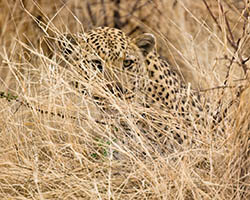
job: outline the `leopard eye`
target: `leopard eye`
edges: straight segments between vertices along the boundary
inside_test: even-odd
[[[134,61],[130,59],[127,59],[123,61],[123,64],[124,68],[130,68],[131,66],[134,62]]]
[[[93,63],[95,68],[96,68],[101,72],[103,72],[103,68],[102,63],[100,60],[96,59],[91,61],[93,62],[91,63]]]

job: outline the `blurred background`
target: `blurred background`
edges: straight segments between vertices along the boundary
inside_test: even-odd
[[[186,82],[191,82],[193,88],[199,89],[203,89],[223,84],[228,72],[228,66],[233,64],[232,71],[234,79],[240,79],[245,77],[240,60],[245,58],[250,54],[249,41],[248,37],[238,44],[239,37],[243,37],[244,27],[248,19],[248,5],[246,0],[223,0],[219,1],[211,0],[198,0],[194,1],[190,0],[115,0],[39,0],[34,1],[26,0],[1,0],[0,5],[0,54],[1,76],[5,83],[11,87],[11,78],[8,67],[4,64],[4,60],[18,56],[24,58],[21,53],[28,59],[30,53],[23,48],[24,44],[36,49],[40,49],[43,54],[50,56],[53,50],[50,46],[45,38],[51,37],[59,32],[68,32],[73,33],[86,31],[99,26],[107,26],[121,29],[128,35],[132,37],[144,32],[149,32],[154,34],[158,38],[157,47],[162,57],[168,60],[173,68],[180,72]],[[237,58],[230,64],[232,57]]]

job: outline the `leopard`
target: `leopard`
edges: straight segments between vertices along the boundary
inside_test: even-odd
[[[98,77],[107,81],[106,88],[116,96],[130,102],[138,101],[145,109],[145,112],[141,113],[143,120],[138,122],[140,129],[145,134],[153,141],[160,141],[162,145],[170,144],[170,150],[185,143],[190,144],[195,143],[196,136],[202,133],[201,128],[213,124],[217,132],[216,124],[224,118],[218,115],[221,111],[220,108],[216,108],[212,111],[208,101],[201,93],[192,89],[189,84],[186,84],[179,73],[170,66],[166,59],[162,58],[157,52],[157,46],[156,37],[150,33],[145,33],[133,38],[128,37],[123,31],[115,28],[105,27],[98,27],[87,32],[75,34],[64,34],[60,40],[59,47],[64,56],[76,67],[87,81],[93,80],[93,77]],[[100,100],[102,97],[94,96],[94,100]],[[152,121],[149,125],[148,120]]]

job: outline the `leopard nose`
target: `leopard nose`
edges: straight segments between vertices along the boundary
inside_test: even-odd
[[[110,85],[112,84],[107,84],[107,87],[111,93],[119,96],[121,94],[126,94],[127,93],[127,89],[124,88],[120,85],[122,84],[117,83],[116,84],[112,85],[114,84]]]
[[[103,66],[101,65],[97,65],[97,69],[101,72],[103,72]]]
[[[97,69],[101,72],[103,72],[103,66],[101,61],[97,59],[91,61],[93,62],[93,63]]]

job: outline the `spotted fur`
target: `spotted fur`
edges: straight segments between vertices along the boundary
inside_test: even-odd
[[[100,73],[104,79],[110,82],[109,89],[117,96],[134,101],[139,99],[146,108],[156,108],[161,113],[155,114],[149,114],[144,117],[149,119],[153,122],[152,126],[142,124],[142,128],[146,134],[150,128],[154,134],[164,142],[162,143],[167,143],[166,136],[173,137],[178,144],[182,144],[186,139],[191,137],[200,132],[200,127],[208,125],[214,118],[210,113],[206,100],[197,94],[181,81],[181,78],[156,51],[156,39],[152,34],[146,33],[132,39],[128,37],[120,30],[107,27],[100,27],[83,34],[74,36],[74,39],[67,39],[72,43],[69,45],[61,45],[63,50],[76,64],[84,73],[86,80],[91,79],[90,70],[87,65]]]

